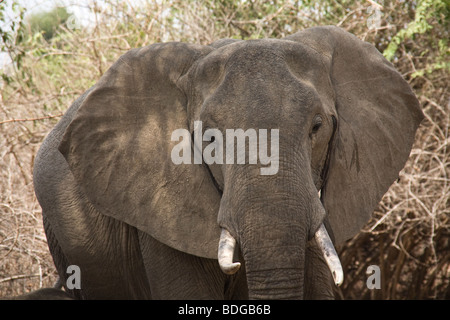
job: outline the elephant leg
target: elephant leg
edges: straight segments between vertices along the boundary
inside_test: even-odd
[[[225,299],[244,299],[246,296],[246,287],[245,274],[241,272],[232,276],[225,275],[220,269],[217,260],[202,258],[179,251],[163,244],[144,232],[138,231],[140,244],[143,258],[149,280],[151,295],[153,299],[171,299],[178,300],[191,299],[193,300],[212,299],[220,300]]]
[[[334,285],[332,276],[324,258],[322,252],[316,243],[315,238],[307,242],[305,264],[305,299],[324,300],[330,300],[335,299],[332,287]]]
[[[43,210],[44,226],[50,250],[61,280],[67,292],[77,299],[145,299],[150,298],[148,283],[140,251],[136,228],[130,226],[122,222],[106,216],[97,211],[87,200],[84,194],[79,191],[70,174],[66,174],[59,183],[60,187],[56,184],[49,184],[55,188],[41,197],[41,205]],[[67,267],[73,264],[79,268],[81,288],[68,288],[67,279],[71,276],[72,272],[67,273]]]
[[[72,224],[58,227],[56,219],[50,219],[44,214],[44,225],[50,251],[62,283],[68,293],[76,299],[150,299],[150,293],[144,267],[140,253],[136,229],[124,223],[91,211],[97,215],[94,219]],[[67,281],[72,273],[67,273],[67,268],[71,265],[79,266],[81,282],[81,288],[68,288]],[[70,234],[65,227],[70,228]]]
[[[64,287],[65,283],[65,276],[67,268],[69,264],[65,255],[56,237],[52,227],[47,219],[46,215],[43,215],[43,223],[49,249],[50,252],[59,277],[59,281]],[[71,290],[70,294],[73,298],[78,299],[82,299],[80,290]]]

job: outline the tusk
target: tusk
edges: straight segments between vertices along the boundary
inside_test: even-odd
[[[220,267],[225,274],[230,275],[236,273],[239,269],[241,265],[239,262],[233,262],[233,258],[236,242],[232,235],[226,229],[222,228],[219,244],[218,251],[218,259]]]
[[[317,231],[316,231],[315,235],[315,239],[318,245],[322,252],[326,262],[333,276],[334,281],[337,286],[340,286],[343,282],[344,276],[342,267],[338,256],[326,229],[323,222]]]

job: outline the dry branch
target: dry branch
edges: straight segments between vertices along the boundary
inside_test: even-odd
[[[38,274],[22,275],[17,275],[8,277],[1,279],[0,278],[0,283],[14,280],[21,279],[36,277],[42,276],[38,273]]]
[[[11,119],[0,121],[0,125],[3,124],[8,123],[21,122],[36,121],[49,119],[56,118],[63,116],[62,112],[61,114],[45,116],[36,118],[17,119]]]

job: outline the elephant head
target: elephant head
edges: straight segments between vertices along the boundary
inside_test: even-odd
[[[219,242],[219,259],[225,272],[233,273],[240,264],[232,260],[234,243],[238,246],[244,260],[250,298],[302,298],[304,290],[305,247],[308,241],[314,238],[326,249],[327,230],[338,243],[351,237],[360,230],[407,160],[417,128],[423,117],[418,101],[408,85],[388,61],[371,45],[336,27],[317,27],[302,31],[283,39],[247,40],[221,40],[208,46],[172,42],[131,50],[120,58],[103,76],[86,98],[65,133],[59,149],[66,159],[75,178],[93,205],[104,214],[127,223],[178,250],[202,257],[217,259]],[[256,138],[247,135],[248,147],[242,164],[236,160],[242,148],[232,144],[236,137],[225,135],[228,129],[254,130]],[[173,162],[173,150],[179,143],[172,134],[179,129],[188,134],[178,136],[188,145],[183,152],[192,151],[185,162]],[[260,174],[269,167],[261,159],[263,141],[266,155],[275,155],[270,174]],[[211,162],[194,155],[211,154],[212,144],[216,161]],[[251,142],[258,141],[259,162],[251,152]],[[333,268],[333,255],[328,261]],[[229,144],[233,147],[221,153]]]

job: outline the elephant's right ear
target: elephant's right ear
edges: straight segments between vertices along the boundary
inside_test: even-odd
[[[107,71],[84,101],[65,133],[59,149],[66,159],[78,185],[99,212],[136,227],[173,248],[195,255],[216,259],[220,231],[217,220],[220,196],[204,166],[191,164],[174,164],[171,158],[172,149],[179,142],[171,141],[172,131],[179,129],[187,129],[186,97],[177,85],[178,79],[187,72],[194,62],[215,49],[207,46],[178,43],[154,44],[130,51],[124,55]]]

